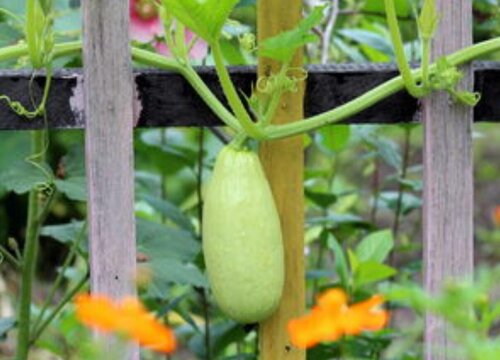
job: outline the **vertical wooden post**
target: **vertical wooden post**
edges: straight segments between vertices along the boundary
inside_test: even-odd
[[[473,192],[472,131],[473,109],[453,102],[448,94],[440,93],[424,101],[424,128],[425,134],[424,157],[424,277],[426,289],[432,293],[439,292],[445,280],[451,278],[468,277],[473,271]],[[440,17],[439,33],[433,45],[433,53],[435,58],[463,47],[468,46],[472,43],[472,0],[438,0]],[[456,359],[456,354],[451,353],[453,347],[447,331],[445,322],[429,314],[426,319],[425,347],[427,359]],[[472,72],[470,67],[463,69],[467,75],[464,82],[465,88],[472,89]]]
[[[260,325],[260,348],[261,360],[305,360],[305,352],[291,346],[287,333],[287,323],[289,319],[303,315],[305,304],[304,247],[303,241],[304,211],[303,188],[303,143],[302,136],[263,144],[261,148],[261,159],[272,188],[280,216],[284,239],[286,275],[283,297],[278,310],[272,317]],[[262,40],[294,27],[301,17],[302,13],[302,0],[276,0],[272,1],[260,0],[258,4],[258,39]],[[301,84],[300,91],[283,96],[280,107],[274,120],[275,123],[284,123],[300,120],[303,116],[303,84]],[[259,75],[264,76],[280,69],[278,64],[267,59],[259,59]],[[302,66],[302,54],[297,54],[293,66]]]
[[[83,2],[84,18],[83,30],[84,44],[83,52],[86,123],[86,158],[89,224],[91,273],[91,290],[95,293],[105,294],[114,298],[118,298],[135,293],[134,279],[136,258],[134,203],[133,142],[133,87],[132,70],[129,43],[129,1],[117,0],[88,0]],[[138,359],[138,351],[135,347],[130,353],[128,358]]]

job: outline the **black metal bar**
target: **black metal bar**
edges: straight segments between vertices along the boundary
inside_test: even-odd
[[[207,126],[216,126],[221,124],[216,117],[180,75],[173,73],[154,70],[137,70],[135,74],[137,94],[136,109],[138,127]],[[354,64],[347,65],[310,66],[305,101],[306,116],[314,115],[338,106],[399,74],[394,66],[382,64]],[[80,70],[60,70],[55,73],[48,105],[49,127],[55,129],[82,129],[85,125],[83,104],[82,75]],[[403,91],[343,122],[361,124],[418,122],[419,118],[419,102]],[[475,121],[500,122],[500,62],[479,62],[474,64],[475,72],[475,90],[482,93],[482,99],[475,111]],[[25,71],[0,71],[0,95],[6,95],[15,101],[19,101],[29,108],[33,102],[30,98],[40,99],[45,78],[43,73],[35,74]],[[5,101],[0,100],[0,130],[18,130],[39,129],[44,127],[43,119],[29,120],[19,116],[8,107]],[[256,80],[255,67],[233,67],[230,71],[238,89],[248,95]],[[201,76],[220,99],[224,100],[214,69],[206,66],[197,70]]]

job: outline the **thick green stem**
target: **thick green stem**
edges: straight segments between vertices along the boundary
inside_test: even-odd
[[[35,272],[38,244],[39,239],[41,204],[40,193],[36,187],[30,191],[29,198],[27,228],[23,254],[22,281],[21,285],[19,309],[18,310],[18,333],[16,355],[16,360],[27,360],[29,351],[31,305],[32,285]],[[32,131],[32,153],[39,155],[31,161],[40,166],[44,160],[45,140],[44,133],[40,131]]]
[[[227,125],[236,131],[240,131],[241,127],[236,119],[222,104],[206,85],[193,68],[189,65],[183,66],[173,59],[169,59],[161,55],[153,53],[152,52],[132,47],[132,55],[134,59],[144,65],[153,66],[162,69],[178,72],[185,78],[216,115]]]
[[[265,129],[264,139],[269,140],[284,138],[307,132],[329,124],[339,122],[358,113],[405,88],[405,83],[401,75],[371,90],[356,99],[337,108],[302,121],[290,124],[270,125]],[[234,116],[223,106],[190,66],[182,67],[174,61],[148,51],[132,48],[134,59],[142,63],[181,73],[200,95],[205,102],[226,124],[239,131],[241,127]],[[451,65],[458,66],[500,50],[500,38],[496,38],[460,50],[448,56],[447,60]],[[8,60],[14,58],[27,55],[27,45],[18,45],[0,49],[0,61]],[[81,43],[74,42],[56,45],[54,51],[54,57],[66,56],[81,50]],[[422,70],[416,69],[411,72],[412,77],[417,81],[422,78]],[[436,70],[436,65],[429,66],[429,74]]]
[[[25,44],[18,44],[16,45],[0,48],[0,62],[18,58],[25,56],[29,54],[28,46]],[[58,44],[54,46],[54,58],[58,58],[75,54],[81,52],[82,46],[81,41],[76,41],[72,42],[69,42]]]
[[[397,16],[394,0],[384,0],[389,28],[398,66],[408,92],[414,97],[418,98],[427,95],[427,92],[422,88],[417,85],[415,79],[414,79],[409,65],[406,58]]]
[[[40,48],[38,40],[37,28],[36,27],[39,20],[37,17],[37,0],[26,0],[26,38],[31,62],[34,68],[39,68],[43,66],[40,60]]]
[[[231,80],[226,67],[225,67],[221,49],[219,43],[215,43],[212,47],[213,55],[216,69],[222,88],[229,103],[233,111],[241,125],[248,135],[258,139],[262,138],[263,134],[262,130],[253,122],[243,104]]]
[[[425,90],[430,88],[429,72],[430,61],[431,55],[431,39],[426,38],[422,38],[422,86]]]
[[[388,97],[404,89],[405,85],[401,75],[380,85],[351,101],[334,109],[316,116],[306,119],[302,121],[289,124],[271,125],[266,128],[266,139],[280,139],[308,132],[326,125],[336,123],[349,118]],[[458,51],[448,56],[447,59],[450,64],[454,66],[458,66],[469,62],[475,59],[500,50],[500,38],[495,38]],[[422,71],[418,69],[412,71],[412,76],[418,80],[422,78]],[[428,68],[431,73],[436,70],[436,64],[433,64]]]

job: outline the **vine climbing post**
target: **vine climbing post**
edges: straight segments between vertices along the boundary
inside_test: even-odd
[[[473,175],[472,152],[472,131],[473,111],[471,107],[453,102],[447,93],[435,94],[424,101],[424,128],[425,134],[424,157],[424,280],[426,289],[432,293],[439,292],[447,278],[462,278],[473,274]],[[435,58],[463,47],[469,46],[472,42],[472,0],[438,0],[440,19],[439,30],[433,45],[433,54]],[[445,321],[432,315],[427,315],[425,339],[426,360],[457,359],[452,343],[447,332]],[[462,83],[465,88],[471,90],[473,81],[471,66],[462,68],[466,75]]]
[[[282,226],[285,251],[285,283],[282,300],[278,309],[274,315],[260,325],[259,343],[260,341],[260,360],[305,360],[305,352],[291,346],[286,330],[288,321],[292,318],[301,316],[305,309],[305,288],[303,238],[304,214],[303,183],[303,139],[301,135],[289,139],[264,143],[261,148],[260,156],[274,195]],[[294,27],[301,18],[302,14],[302,0],[277,0],[273,1],[259,0],[258,5],[258,37],[259,41]],[[303,117],[303,108],[304,84],[299,84],[299,91],[285,94],[282,98],[279,108],[273,120],[274,124],[291,122],[299,120]],[[265,76],[279,71],[279,64],[267,59],[259,59],[259,76]],[[302,54],[297,54],[291,66],[297,67],[302,66]]]
[[[134,284],[136,257],[134,205],[133,138],[133,86],[131,57],[129,43],[129,1],[115,0],[94,0],[83,2],[84,18],[83,34],[84,38],[83,58],[84,62],[84,81],[86,124],[86,158],[88,201],[91,274],[91,292],[104,294],[113,298],[119,298],[136,293]],[[132,348],[127,356],[128,359],[139,359],[138,348]]]

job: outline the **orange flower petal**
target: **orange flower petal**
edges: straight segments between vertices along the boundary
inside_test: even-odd
[[[334,317],[329,313],[324,311],[318,307],[314,307],[312,312],[300,318],[292,320],[288,323],[288,330],[292,344],[297,347],[304,349],[312,347],[323,341],[337,341],[342,335],[342,329]]]
[[[348,301],[346,293],[341,289],[335,288],[327,291],[318,297],[317,302],[318,306],[322,309],[330,311],[339,312],[342,307],[346,306]]]
[[[87,326],[109,332],[113,331],[118,332],[131,339],[137,341],[140,345],[159,352],[169,353],[174,351],[176,347],[176,341],[174,333],[171,329],[165,326],[152,316],[142,304],[135,298],[125,298],[119,303],[113,303],[109,298],[102,296],[79,295],[75,301],[77,312],[77,317]]]
[[[364,331],[371,331],[380,330],[387,324],[389,313],[381,308],[384,301],[383,297],[379,295],[375,295],[367,300],[357,303],[351,306],[347,306],[347,296],[343,290],[339,289],[333,289],[324,293],[318,297],[318,305],[312,309],[312,312],[300,318],[291,320],[288,324],[288,330],[292,344],[297,347],[304,349],[312,347],[321,342],[328,341],[336,341],[345,335],[357,335]]]
[[[496,226],[500,227],[500,206],[498,206],[494,209],[493,214],[493,221]]]
[[[80,294],[75,298],[76,310],[76,316],[82,323],[90,327],[103,332],[110,332],[116,329],[119,319],[119,315],[115,306],[110,299],[103,296],[91,296],[87,294]]]
[[[355,335],[360,333],[363,331],[374,331],[382,329],[387,324],[388,318],[388,313],[380,307],[382,306],[384,300],[382,296],[376,295],[369,299],[351,306],[345,315],[344,320],[345,333],[349,335]]]

